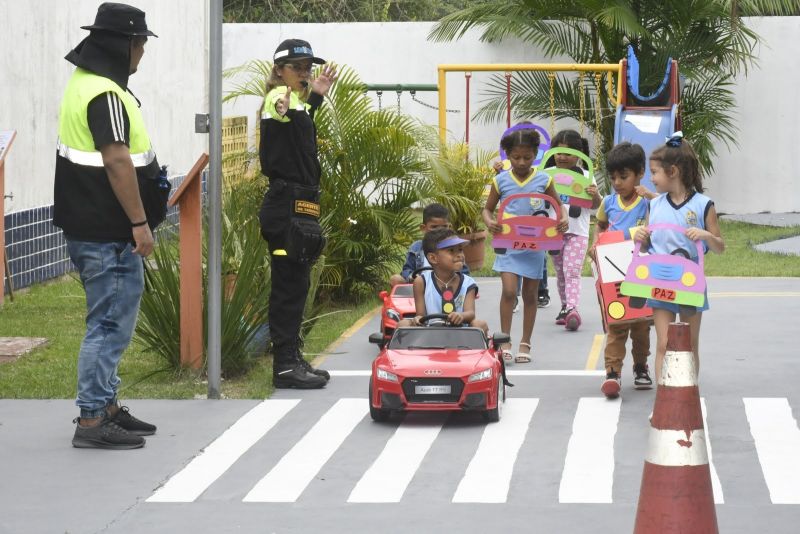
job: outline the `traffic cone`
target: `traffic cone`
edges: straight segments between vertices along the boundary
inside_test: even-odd
[[[650,431],[647,457],[645,461],[634,530],[634,534],[668,534],[672,533],[717,534],[718,530],[702,414],[688,323],[671,323],[668,328],[667,348],[657,390]]]

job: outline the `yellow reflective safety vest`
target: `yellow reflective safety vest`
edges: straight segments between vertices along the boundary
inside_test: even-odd
[[[66,87],[60,108],[54,193],[53,224],[63,229],[65,236],[71,239],[102,242],[113,241],[124,241],[132,239],[131,223],[114,193],[104,166],[101,152],[96,148],[88,120],[88,108],[93,99],[105,93],[112,93],[118,96],[128,117],[129,131],[128,141],[132,162],[135,168],[142,202],[151,228],[162,221],[166,213],[166,197],[169,191],[158,188],[159,166],[136,99],[114,81],[81,68],[76,68]],[[123,125],[121,109],[118,125]],[[120,139],[124,138],[124,132],[120,132]]]
[[[131,94],[124,90],[111,79],[100,76],[81,68],[77,68],[67,86],[61,105],[59,119],[59,133],[58,154],[79,165],[102,167],[103,163],[100,152],[96,150],[88,123],[87,111],[89,103],[98,95],[109,92],[116,94],[124,104],[130,127],[130,154],[135,167],[147,166],[155,157],[138,104]]]

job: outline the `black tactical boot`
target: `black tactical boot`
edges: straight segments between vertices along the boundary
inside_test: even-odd
[[[303,364],[296,360],[284,364],[276,363],[273,366],[273,384],[275,388],[319,389],[325,387],[327,380],[321,376],[308,372]]]
[[[301,349],[302,347],[302,341],[299,339],[296,345],[295,357],[308,372],[313,374],[317,376],[323,377],[326,381],[330,381],[330,374],[326,370],[314,368],[304,357]]]
[[[319,389],[325,386],[327,382],[323,377],[315,375],[307,370],[305,365],[306,363],[302,358],[298,361],[297,357],[298,349],[296,344],[289,343],[273,347],[274,358],[273,367],[273,384],[275,388]]]

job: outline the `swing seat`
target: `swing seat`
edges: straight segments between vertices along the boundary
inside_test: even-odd
[[[632,47],[628,45],[627,60],[627,79],[628,93],[633,104],[640,106],[662,106],[668,103],[670,96],[669,85],[672,67],[672,57],[668,58],[664,76],[659,86],[654,93],[647,95],[640,94],[639,89],[639,63]]]

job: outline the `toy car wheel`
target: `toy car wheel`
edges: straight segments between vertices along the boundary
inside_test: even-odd
[[[638,309],[644,308],[646,304],[646,299],[641,297],[630,296],[629,299],[629,304],[631,308]]]
[[[497,383],[497,403],[495,408],[486,410],[483,414],[484,418],[489,422],[497,422],[500,420],[502,413],[502,409],[506,399],[505,388],[502,377],[500,376]]]
[[[372,402],[373,393],[372,380],[370,380],[369,389],[369,405],[370,415],[373,420],[377,422],[384,422],[388,420],[390,416],[390,411],[373,407]]]

